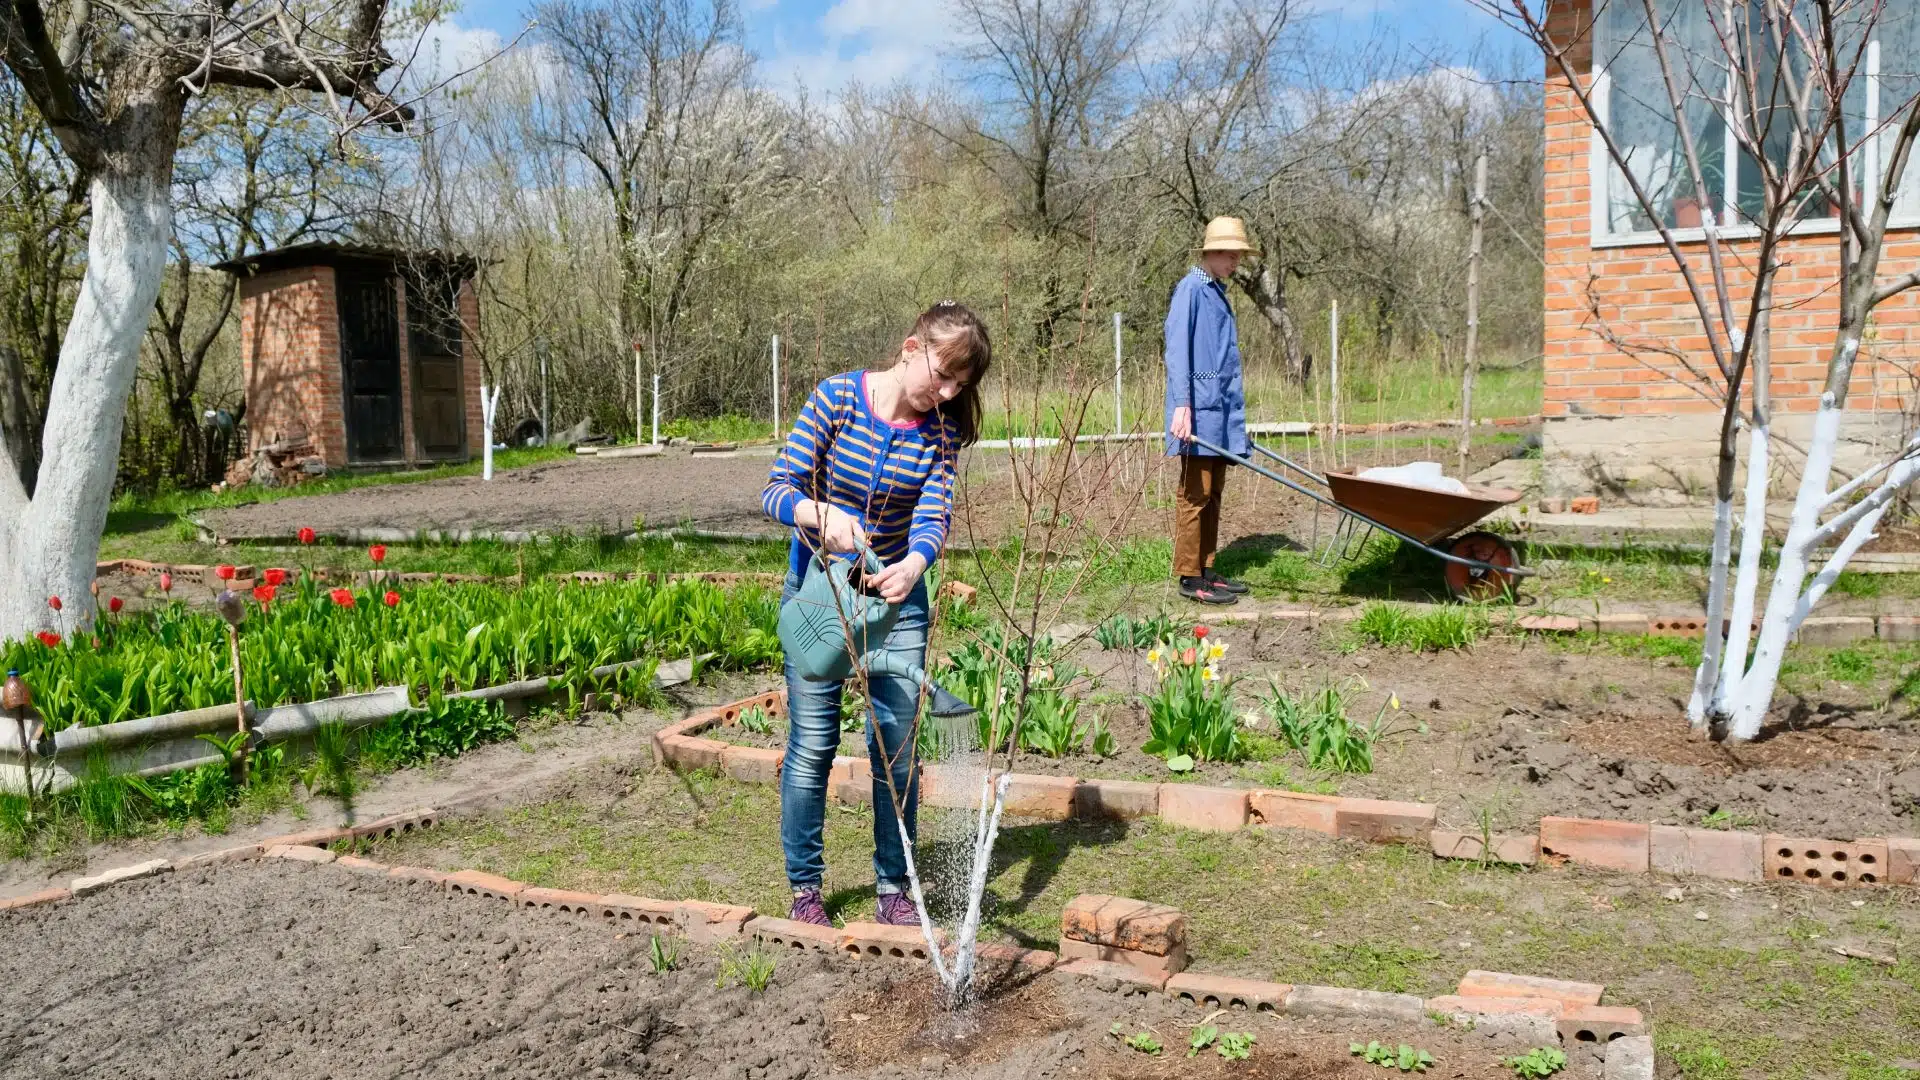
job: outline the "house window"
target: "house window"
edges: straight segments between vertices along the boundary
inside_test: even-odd
[[[1793,44],[1784,50],[1774,47],[1759,5],[1713,8],[1707,0],[1655,0],[1664,45],[1699,162],[1702,183],[1696,187],[1644,7],[1638,0],[1604,0],[1596,21],[1596,106],[1626,161],[1624,170],[1594,137],[1595,238],[1653,234],[1659,225],[1680,229],[1699,227],[1712,214],[1725,226],[1752,223],[1763,211],[1763,171],[1754,155],[1737,143],[1725,120],[1727,103],[1737,87],[1722,37],[1737,11],[1748,23],[1737,36],[1736,47],[1756,52],[1748,76],[1762,95],[1760,150],[1767,163],[1784,168],[1795,127],[1781,75],[1790,73],[1797,84],[1808,78],[1806,53]],[[1863,5],[1851,25],[1840,28],[1842,71],[1857,51],[1861,59],[1842,101],[1846,142],[1854,146],[1852,197],[1865,202],[1873,198],[1897,131],[1897,122],[1864,142],[1861,135],[1899,117],[1920,91],[1920,3],[1896,0],[1881,7],[1869,28],[1866,17],[1877,5]],[[1894,220],[1920,221],[1920,163],[1907,167]],[[1801,193],[1794,216],[1803,222],[1834,218],[1836,209],[1816,184]],[[1653,206],[1650,214],[1633,189],[1636,182]]]

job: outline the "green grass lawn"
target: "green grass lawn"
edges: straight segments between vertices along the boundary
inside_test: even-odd
[[[1639,1006],[1652,1021],[1665,1068],[1697,1080],[1750,1076],[1896,1078],[1898,1061],[1920,1057],[1920,911],[1909,890],[1835,891],[1688,881],[1680,903],[1663,899],[1672,879],[1559,870],[1530,872],[1435,860],[1422,850],[1354,845],[1307,833],[1256,830],[1205,835],[1152,823],[1108,824],[1015,824],[1002,831],[990,884],[987,936],[1044,948],[1056,946],[1059,911],[1077,893],[1114,893],[1174,904],[1190,914],[1195,967],[1208,972],[1433,995],[1448,992],[1468,969],[1481,968],[1603,982],[1609,1003]],[[760,912],[785,915],[788,896],[779,849],[777,790],[655,769],[574,787],[572,795],[471,819],[374,847],[374,857],[386,862],[483,869],[542,886],[752,904]],[[865,810],[831,808],[827,825],[829,906],[841,920],[871,917],[871,818]],[[956,880],[965,819],[948,811],[923,813],[921,862],[938,881]],[[1836,944],[1902,959],[1892,967],[1833,954]]]

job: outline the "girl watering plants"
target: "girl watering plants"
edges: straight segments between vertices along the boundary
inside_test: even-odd
[[[977,440],[981,414],[978,386],[991,364],[991,342],[985,325],[965,306],[944,300],[921,314],[886,369],[835,374],[817,385],[776,460],[762,498],[767,515],[794,529],[783,603],[791,602],[809,574],[824,573],[827,559],[847,559],[869,547],[884,568],[865,577],[865,588],[901,609],[882,647],[923,665],[930,609],[924,575],[944,546],[950,522],[958,451]],[[830,926],[821,891],[825,868],[823,830],[830,776],[840,737],[840,714],[845,682],[802,679],[790,654],[786,663],[789,732],[781,780],[781,833],[795,920]],[[921,915],[908,892],[908,860],[891,792],[899,792],[907,837],[915,835],[918,790],[909,743],[920,696],[918,686],[903,677],[873,677],[868,688],[873,723],[868,726],[879,922],[919,926]]]

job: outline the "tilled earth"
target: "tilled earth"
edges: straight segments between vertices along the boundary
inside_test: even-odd
[[[1347,716],[1359,724],[1380,720],[1390,733],[1376,746],[1371,774],[1318,773],[1269,737],[1263,759],[1233,764],[1202,762],[1183,778],[1168,773],[1160,759],[1140,751],[1151,731],[1142,698],[1156,683],[1142,653],[1080,644],[1064,666],[1080,669],[1081,724],[1100,716],[1114,737],[1115,753],[1102,759],[1082,747],[1057,759],[1023,752],[1021,772],[1262,787],[1311,787],[1349,796],[1414,800],[1436,804],[1447,827],[1531,828],[1540,816],[1585,816],[1841,838],[1920,835],[1920,723],[1907,703],[1876,701],[1875,687],[1829,684],[1810,700],[1785,694],[1757,740],[1741,746],[1693,737],[1683,715],[1692,669],[1525,637],[1494,637],[1463,649],[1420,653],[1377,647],[1353,648],[1339,630],[1317,632],[1286,624],[1218,625],[1212,640],[1228,642],[1223,672],[1237,679],[1236,703],[1255,723],[1250,735],[1276,735],[1261,703],[1271,680],[1299,697],[1333,685],[1352,693]],[[783,728],[760,736],[729,728],[715,737],[762,746],[784,746]],[[864,735],[845,736],[841,753],[865,756]]]
[[[1209,1051],[1189,1061],[1183,1052],[1200,1012],[1162,997],[1124,997],[1100,987],[1051,979],[998,984],[984,1003],[956,1016],[935,1008],[929,972],[891,962],[870,965],[816,954],[784,953],[764,994],[717,984],[718,952],[689,948],[683,969],[657,976],[648,962],[649,939],[585,923],[341,869],[269,862],[201,869],[118,886],[87,897],[6,915],[7,947],[0,950],[0,1071],[10,1077],[109,1076],[119,1078],[620,1077],[785,1080],[801,1078],[942,1076],[991,1080],[1062,1076],[1378,1078],[1378,1070],[1347,1053],[1349,1041],[1415,1042],[1439,1060],[1428,1076],[1485,1078],[1508,1075],[1498,1058],[1518,1050],[1476,1033],[1225,1013],[1210,1022],[1256,1036],[1252,1060],[1230,1064]],[[1155,1057],[1124,1049],[1109,1032],[1116,1023],[1126,1032],[1153,1031],[1167,1050]],[[1574,1053],[1571,1076],[1597,1076],[1593,1060]]]

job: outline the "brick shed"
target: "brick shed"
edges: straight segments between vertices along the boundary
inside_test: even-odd
[[[465,256],[333,243],[313,243],[284,247],[217,266],[241,277],[241,363],[246,388],[249,450],[305,435],[330,468],[467,461],[481,447],[480,360],[477,347],[478,309],[471,283],[478,262]]]
[[[1635,199],[1558,66],[1549,58],[1545,76],[1545,186],[1546,258],[1543,435],[1547,494],[1601,493],[1616,501],[1660,504],[1711,498],[1720,411],[1680,360],[1645,346],[1669,349],[1718,380],[1695,307],[1653,223]],[[1675,125],[1639,0],[1554,0],[1549,17],[1556,41],[1573,42],[1571,65],[1589,88],[1634,171],[1690,257],[1698,281],[1711,283],[1700,221],[1703,206],[1741,221],[1760,210],[1756,163],[1732,143],[1706,95],[1721,95],[1726,64],[1701,63],[1689,110],[1709,191],[1694,192],[1680,155]],[[1837,324],[1837,217],[1817,207],[1785,244],[1771,331],[1774,434],[1805,446]],[[1879,308],[1849,392],[1849,415],[1835,464],[1848,475],[1879,459],[1908,427],[1914,389],[1908,372],[1920,344],[1920,291],[1908,291]],[[1862,84],[1860,112],[1907,99],[1920,72],[1920,3],[1888,4]],[[1883,278],[1920,266],[1920,170],[1908,168],[1881,264]],[[1699,59],[1718,56],[1701,0],[1657,0],[1671,36]],[[1722,231],[1736,306],[1751,292],[1755,229],[1738,223]],[[1787,445],[1777,451],[1774,497],[1789,499],[1800,455]],[[1886,156],[1868,148],[1864,184],[1876,183]]]

